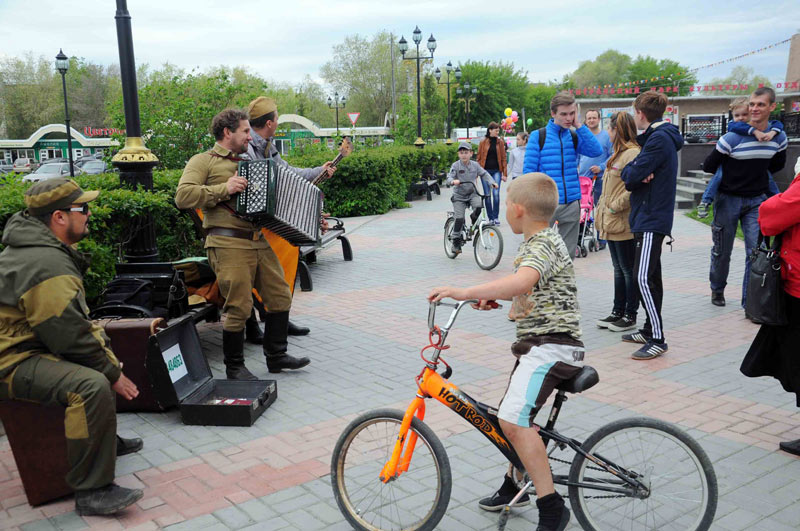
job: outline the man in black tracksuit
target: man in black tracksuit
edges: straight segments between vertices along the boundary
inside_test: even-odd
[[[642,147],[641,153],[623,169],[621,177],[631,194],[630,199],[631,204],[630,225],[636,242],[634,270],[638,286],[641,305],[645,309],[647,317],[644,327],[637,332],[621,336],[624,341],[644,344],[641,348],[632,355],[633,359],[644,360],[656,358],[668,350],[664,336],[661,315],[663,292],[660,257],[664,238],[671,235],[676,191],[678,163],[677,154],[684,142],[677,127],[661,120],[668,102],[665,95],[652,91],[638,95],[634,103],[636,125],[643,133],[637,137],[637,141]]]

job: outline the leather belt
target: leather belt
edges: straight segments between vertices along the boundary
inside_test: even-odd
[[[212,236],[221,236],[232,237],[252,241],[257,241],[261,234],[259,230],[255,232],[221,227],[213,227],[207,230],[207,235]]]

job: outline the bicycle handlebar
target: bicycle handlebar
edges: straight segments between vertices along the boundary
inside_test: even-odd
[[[435,326],[435,315],[437,306],[446,306],[454,309],[450,316],[446,325],[440,328],[445,331],[449,330],[452,326],[458,314],[463,307],[468,304],[477,304],[481,301],[475,299],[455,302],[446,302],[442,301],[430,302],[428,316],[428,324],[429,330],[433,330]]]

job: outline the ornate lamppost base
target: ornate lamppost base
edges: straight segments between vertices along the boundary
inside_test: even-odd
[[[423,148],[426,144],[424,140],[420,137],[419,137],[415,140],[414,145],[419,148]]]

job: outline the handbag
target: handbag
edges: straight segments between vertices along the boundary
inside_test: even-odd
[[[781,326],[788,324],[786,309],[786,301],[781,274],[782,264],[780,256],[781,236],[777,235],[771,245],[769,237],[759,234],[758,243],[748,259],[750,263],[750,269],[747,281],[745,311],[755,321],[766,325]]]

